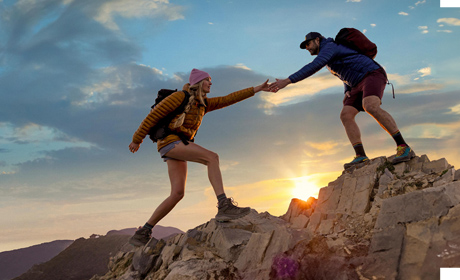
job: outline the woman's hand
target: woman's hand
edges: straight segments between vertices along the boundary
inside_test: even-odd
[[[270,91],[269,88],[268,82],[269,80],[268,78],[265,82],[255,87],[254,88],[254,92],[256,93],[260,91]]]
[[[133,142],[131,142],[129,146],[129,150],[133,153],[137,152],[140,146],[140,144],[137,144]]]

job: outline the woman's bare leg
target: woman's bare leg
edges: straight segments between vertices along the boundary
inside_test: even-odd
[[[171,211],[179,201],[183,198],[184,194],[185,187],[187,174],[187,162],[171,159],[167,160],[168,172],[171,184],[171,191],[170,196],[165,199],[156,209],[150,218],[147,223],[153,226],[155,225]]]
[[[224,193],[223,181],[219,165],[219,158],[217,154],[198,145],[194,143],[190,143],[186,145],[181,142],[175,146],[175,148],[168,152],[165,156],[176,159],[180,160],[189,161],[200,163],[206,165],[208,170],[208,177],[211,184],[215,192],[216,196],[218,196]]]

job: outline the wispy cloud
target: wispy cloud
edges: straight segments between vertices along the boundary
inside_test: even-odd
[[[410,15],[406,12],[400,12],[398,14],[403,16],[407,16]]]
[[[431,75],[431,67],[427,67],[423,68],[419,70],[418,69],[418,73],[422,74],[421,75],[421,77],[425,77],[426,76]]]
[[[328,72],[324,72],[326,73],[317,74],[304,80],[294,84],[292,84],[276,93],[264,93],[260,96],[266,101],[266,110],[274,106],[288,105],[289,104],[298,103],[306,100],[310,96],[322,91],[335,87],[343,87],[343,83]]]
[[[242,63],[239,63],[234,66],[234,67],[240,69],[247,70],[251,70],[251,69]]]
[[[429,33],[428,28],[428,26],[419,26],[418,29],[423,31],[421,32],[424,34]]]
[[[460,26],[460,19],[454,18],[441,18],[437,20],[437,23],[444,23],[448,25],[456,26]]]
[[[94,15],[94,19],[111,29],[118,30],[119,28],[115,21],[115,17],[132,18],[137,18],[148,17],[153,18],[158,17],[165,18],[172,21],[175,20],[184,19],[183,11],[183,7],[170,4],[168,0],[114,0],[109,2],[105,2],[96,9],[96,14]],[[96,4],[99,1],[95,1]]]

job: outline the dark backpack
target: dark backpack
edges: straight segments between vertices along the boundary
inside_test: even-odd
[[[369,58],[374,59],[377,53],[377,46],[366,37],[363,33],[358,30],[354,28],[342,28],[338,33],[335,38],[335,42],[346,46],[360,53],[369,57]]]
[[[334,41],[338,44],[344,45],[372,59],[383,69],[384,68],[373,59],[376,57],[377,51],[377,46],[372,42],[360,31],[354,28],[342,28],[336,36]],[[394,88],[392,83],[390,83],[387,78],[387,84],[390,84],[392,86],[393,98],[395,98]]]
[[[190,93],[186,91],[182,91],[185,93],[185,97],[182,103],[172,112],[158,122],[155,126],[150,129],[148,134],[150,138],[154,143],[160,140],[173,133],[168,127],[171,121],[179,114],[183,113],[188,102],[190,97]],[[162,89],[158,91],[157,99],[156,97],[155,102],[151,107],[152,109],[164,99],[168,96],[177,91],[177,89],[175,90],[166,89]]]

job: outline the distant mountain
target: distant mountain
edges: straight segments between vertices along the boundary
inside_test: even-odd
[[[104,236],[93,234],[89,239],[81,238],[74,241],[68,241],[67,246],[63,247],[52,256],[44,261],[28,262],[27,267],[22,269],[19,274],[6,274],[6,272],[11,270],[12,263],[5,261],[5,265],[0,268],[0,280],[8,280],[19,275],[21,275],[13,280],[78,280],[89,279],[96,274],[102,275],[108,272],[108,265],[110,257],[114,256],[117,252],[131,249],[131,245],[127,244],[128,239],[136,230],[136,228],[127,228],[129,229],[115,230],[110,231]],[[171,227],[164,227],[158,225],[154,227],[152,235],[156,238],[161,239],[166,239],[184,231]],[[22,254],[22,258],[28,259],[30,252],[25,248]],[[12,259],[11,252],[4,252],[4,260]],[[23,262],[21,258],[16,258],[16,264]],[[45,255],[44,250],[36,253],[38,255]]]
[[[0,280],[8,280],[23,274],[35,264],[43,263],[48,261],[57,255],[75,241],[72,240],[59,240],[24,248],[10,251],[0,252]]]
[[[96,274],[106,273],[108,270],[107,266],[110,257],[117,253],[127,242],[128,235],[118,235],[102,236],[95,235],[88,239],[82,238],[78,239],[56,256],[46,263],[35,265],[25,273],[14,279],[19,280],[80,280],[89,279]]]
[[[168,239],[170,236],[183,233],[184,232],[174,227],[165,227],[160,225],[156,225],[153,229],[152,232],[152,236],[156,238],[157,239]],[[122,235],[133,235],[137,229],[135,228],[128,228],[127,229],[117,230],[113,230],[109,231],[106,235],[111,235],[115,234]]]

